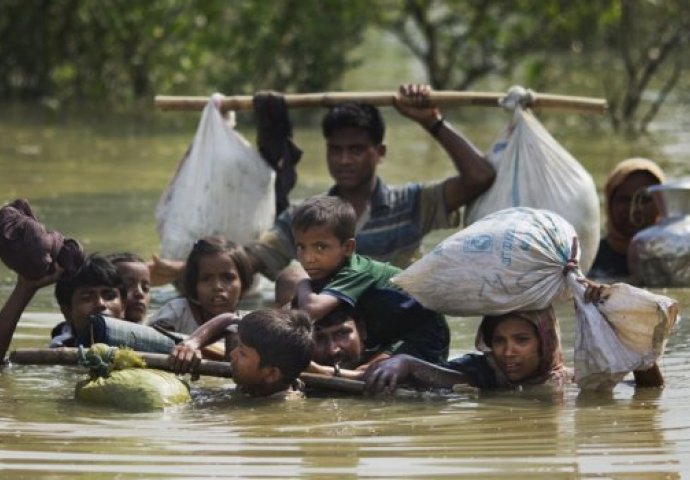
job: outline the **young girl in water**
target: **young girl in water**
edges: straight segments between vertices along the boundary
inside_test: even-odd
[[[252,281],[251,268],[248,257],[243,248],[219,236],[212,236],[198,240],[194,245],[187,259],[183,281],[184,296],[168,301],[151,319],[148,324],[185,334],[190,334],[207,321],[221,313],[235,313],[242,316],[236,309],[240,299],[251,285]]]

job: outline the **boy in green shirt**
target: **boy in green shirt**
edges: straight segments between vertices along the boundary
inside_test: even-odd
[[[302,271],[296,278],[296,303],[299,308],[307,311],[313,321],[317,322],[341,306],[346,306],[352,309],[354,316],[362,320],[364,347],[371,352],[373,348],[386,355],[405,353],[432,363],[441,363],[447,360],[450,334],[447,323],[443,315],[425,308],[412,297],[389,281],[402,270],[387,263],[379,262],[355,253],[355,235],[356,213],[350,204],[335,196],[320,196],[307,200],[295,210],[292,222],[292,230]]]

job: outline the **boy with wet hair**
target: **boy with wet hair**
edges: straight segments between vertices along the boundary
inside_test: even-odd
[[[202,359],[201,348],[225,336],[237,330],[236,342],[232,350],[226,347],[232,365],[233,377],[239,391],[253,397],[283,397],[294,394],[300,390],[297,380],[300,373],[307,368],[312,357],[314,346],[311,323],[308,316],[305,312],[294,310],[290,311],[270,309],[260,309],[252,312],[241,318],[233,314],[225,314],[215,317],[207,322],[174,348],[170,356],[170,364],[177,373],[186,373],[195,371]]]
[[[124,316],[124,300],[126,293],[121,279],[112,263],[102,256],[95,254],[86,258],[84,262],[72,276],[63,276],[63,269],[57,265],[54,271],[36,280],[31,280],[19,275],[15,287],[0,311],[0,359],[4,359],[20,318],[26,307],[39,289],[55,282],[55,296],[65,320],[56,326],[51,333],[51,347],[76,346],[74,332],[88,325],[90,315],[99,314],[120,318]]]
[[[378,352],[368,362],[393,354],[406,353],[433,363],[444,363],[447,358],[450,338],[449,329],[444,316],[425,308],[389,280],[399,273],[400,269],[355,253],[356,242],[354,236],[356,215],[352,206],[338,197],[322,196],[306,200],[295,211],[292,224],[292,233],[296,241],[298,259],[302,268],[301,278],[297,279],[296,292],[297,307],[306,311],[314,322],[318,322],[341,306],[352,308],[354,318],[360,318],[363,323],[363,344],[366,349]],[[353,367],[365,367],[361,364]]]

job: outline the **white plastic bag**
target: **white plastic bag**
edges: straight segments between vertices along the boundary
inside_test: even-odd
[[[575,380],[581,388],[589,390],[610,389],[631,371],[649,369],[662,355],[668,338],[677,318],[678,306],[676,300],[622,283],[611,284],[609,297],[599,304],[585,303],[584,298],[585,287],[576,280],[576,275],[571,273],[567,277],[567,281],[573,292],[576,308],[575,343],[574,357],[575,367]]]
[[[546,308],[557,298],[566,298],[569,294],[563,273],[564,267],[571,257],[571,249],[576,233],[572,226],[560,216],[550,211],[522,207],[507,209],[491,214],[444,240],[430,252],[391,280],[409,293],[427,308],[446,314],[463,316],[472,315],[500,314],[516,310],[533,310]]]
[[[588,271],[597,252],[600,237],[599,204],[596,187],[592,178],[576,159],[557,142],[531,113],[522,109],[516,102],[513,118],[505,133],[493,146],[487,157],[496,170],[497,175],[492,187],[468,206],[465,213],[465,221],[468,226],[493,212],[512,207],[522,206],[550,210],[560,215],[574,227],[578,235],[581,252],[581,271]]]
[[[173,259],[185,259],[193,244],[199,238],[210,235],[221,235],[239,244],[247,244],[272,225],[275,213],[274,171],[249,144],[245,139],[224,121],[215,103],[215,94],[204,109],[191,147],[166,190],[162,195],[156,209],[156,220],[161,243],[161,257]]]

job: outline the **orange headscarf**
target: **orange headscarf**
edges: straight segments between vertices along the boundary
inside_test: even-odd
[[[540,357],[538,369],[535,375],[521,383],[525,385],[531,385],[548,384],[554,386],[561,386],[572,381],[572,370],[565,367],[560,338],[560,327],[553,308],[550,306],[542,310],[517,312],[511,312],[509,315],[518,317],[528,321],[536,327],[540,345]],[[483,335],[483,328],[484,323],[495,317],[484,317],[477,333],[475,345],[478,350],[484,353],[490,366],[495,374],[498,385],[502,387],[512,387],[516,386],[508,379],[498,367],[492,352]]]
[[[604,186],[605,205],[607,217],[606,224],[606,239],[613,250],[623,254],[627,253],[628,246],[631,238],[618,231],[613,224],[610,211],[611,201],[615,189],[621,185],[630,174],[640,171],[648,173],[655,177],[662,184],[665,180],[665,175],[659,166],[653,161],[643,158],[631,158],[618,163],[610,173]]]

